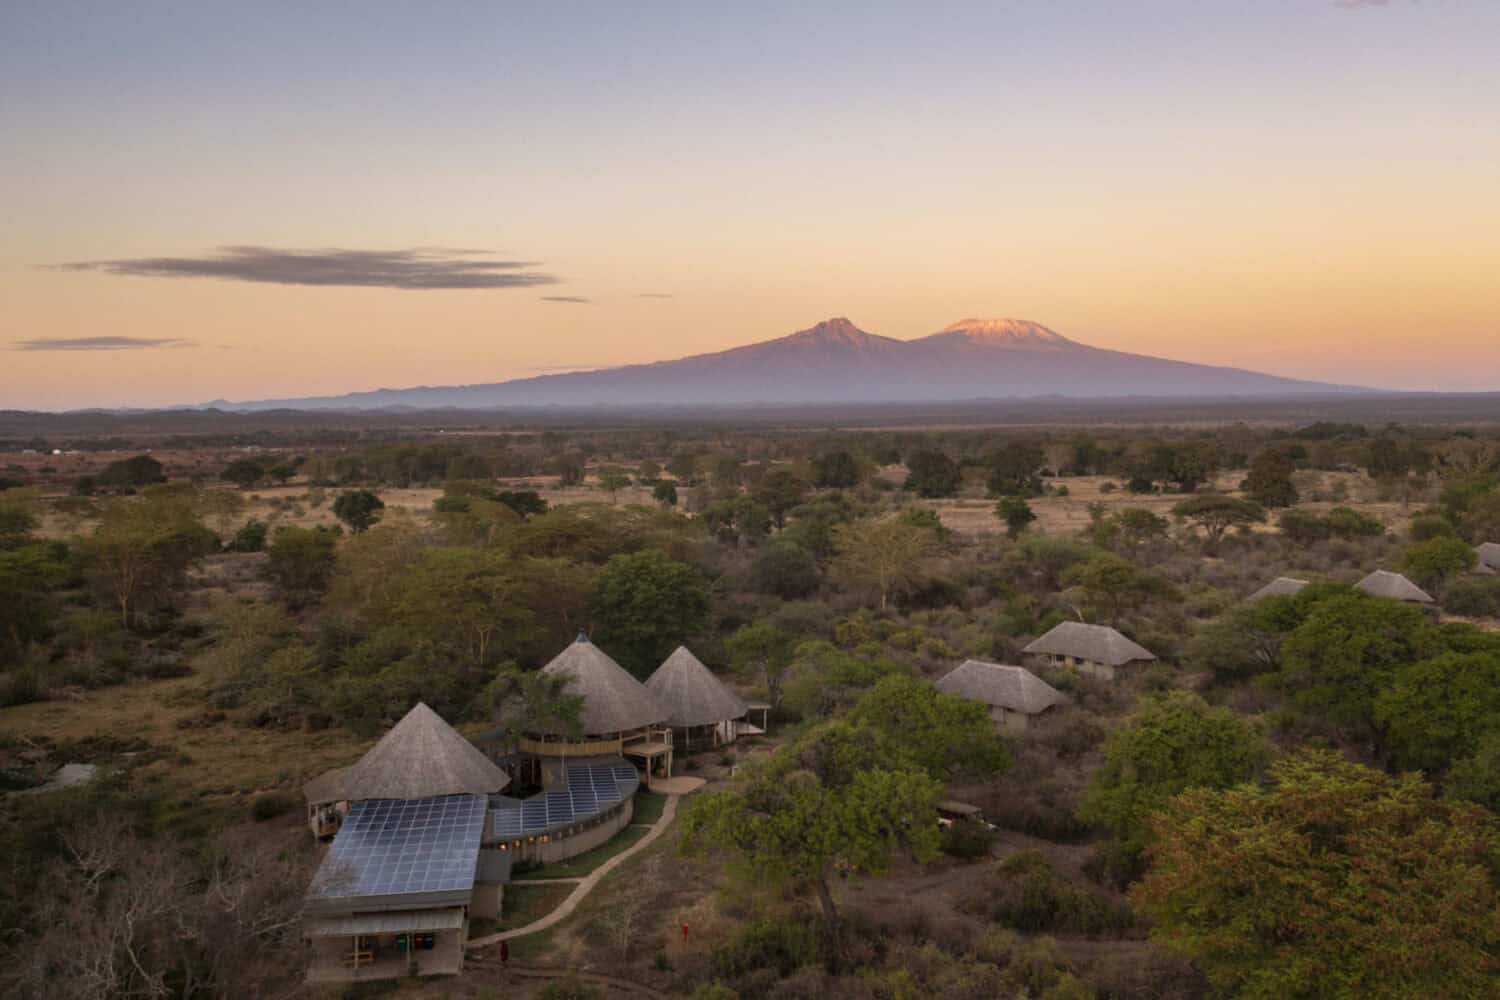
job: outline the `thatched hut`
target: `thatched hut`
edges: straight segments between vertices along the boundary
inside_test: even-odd
[[[1131,663],[1155,661],[1157,656],[1108,626],[1068,621],[1059,624],[1023,648],[1024,654],[1053,666],[1071,668],[1109,681],[1115,678],[1117,670]]]
[[[688,751],[715,747],[733,742],[741,735],[764,731],[748,722],[749,705],[726,686],[686,647],[680,645],[646,681],[646,686],[667,713],[667,721],[674,731],[674,747]]]
[[[1355,587],[1371,596],[1431,606],[1435,601],[1432,597],[1402,574],[1377,569],[1358,582]]]
[[[1254,603],[1271,596],[1293,596],[1309,585],[1309,581],[1285,576],[1277,578],[1253,593],[1247,598],[1248,602]]]
[[[337,832],[308,892],[303,930],[312,954],[306,978],[311,982],[397,978],[411,973],[453,975],[461,970],[470,915],[497,915],[509,860],[482,850],[490,797],[508,787],[507,775],[428,707],[420,702],[353,765],[326,773],[304,786],[312,827],[319,836]]]
[[[543,674],[567,678],[566,693],[583,698],[580,716],[583,732],[575,737],[554,728],[521,734],[516,747],[521,753],[535,755],[541,762],[541,783],[545,788],[566,780],[566,759],[576,757],[624,756],[637,762],[646,770],[648,788],[653,774],[670,775],[673,745],[671,728],[667,724],[668,713],[647,688],[580,632],[580,636],[542,669]]]
[[[378,799],[411,800],[458,794],[486,795],[502,791],[510,783],[507,775],[428,706],[420,702],[352,766],[329,771],[303,786],[312,828],[319,837],[333,833],[353,802]]]
[[[1476,568],[1479,573],[1492,574],[1500,572],[1500,543],[1486,542],[1475,547],[1477,562]]]
[[[989,706],[992,720],[1008,729],[1025,730],[1033,719],[1065,700],[1061,693],[1025,668],[1019,666],[995,664],[971,659],[966,661],[936,682],[936,687],[941,691],[979,701]]]

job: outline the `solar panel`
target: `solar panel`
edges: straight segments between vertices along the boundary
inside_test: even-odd
[[[513,800],[498,800],[492,813],[493,835],[498,838],[535,835],[586,820],[612,808],[634,793],[639,783],[639,776],[634,766],[622,760],[604,764],[574,764],[567,767],[567,786],[546,791],[517,803]]]
[[[485,797],[477,795],[451,795],[417,800],[364,800],[352,804],[313,883],[312,894],[324,898],[383,896],[417,893],[463,892],[472,889],[487,806]]]

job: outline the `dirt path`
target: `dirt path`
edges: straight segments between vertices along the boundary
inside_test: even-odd
[[[526,936],[546,929],[567,918],[609,872],[656,841],[673,821],[680,795],[669,795],[660,817],[649,833],[633,845],[605,862],[580,881],[576,889],[554,910],[538,920],[521,927],[470,940],[464,946],[471,951],[480,950],[503,941]]]
[[[469,960],[466,968],[470,970],[479,969],[527,979],[570,979],[650,997],[667,997],[667,994],[643,984],[609,975],[568,969],[521,965],[512,963],[501,964],[497,959]]]

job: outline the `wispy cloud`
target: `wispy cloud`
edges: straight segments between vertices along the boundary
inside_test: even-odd
[[[123,336],[99,336],[79,338],[39,338],[14,341],[12,349],[23,351],[106,351],[166,348],[183,348],[196,346],[194,341],[178,338],[147,338]]]
[[[578,296],[563,295],[557,296],[541,296],[540,300],[557,303],[585,304],[593,302],[590,298]]]
[[[670,299],[675,297],[670,293],[651,293],[639,293],[634,297],[644,299]]]
[[[356,250],[332,248],[319,250],[282,250],[258,246],[226,246],[197,257],[153,257],[71,262],[51,266],[59,270],[93,271],[126,276],[174,278],[205,278],[291,285],[377,287],[415,290],[531,287],[556,283],[555,276],[530,270],[540,265],[532,261],[490,259],[489,252],[433,248],[414,248],[399,250]]]

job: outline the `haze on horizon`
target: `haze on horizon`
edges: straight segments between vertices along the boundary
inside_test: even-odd
[[[1247,5],[1178,0],[827,8],[774,4],[709,12],[690,5],[142,5],[14,0],[0,8],[0,408],[64,408],[323,395],[388,386],[460,384],[679,357],[777,337],[836,315],[886,337],[919,338],[965,316],[1023,316],[1093,346],[1331,382],[1422,389],[1500,389],[1500,59],[1500,4],[1271,0]]]

